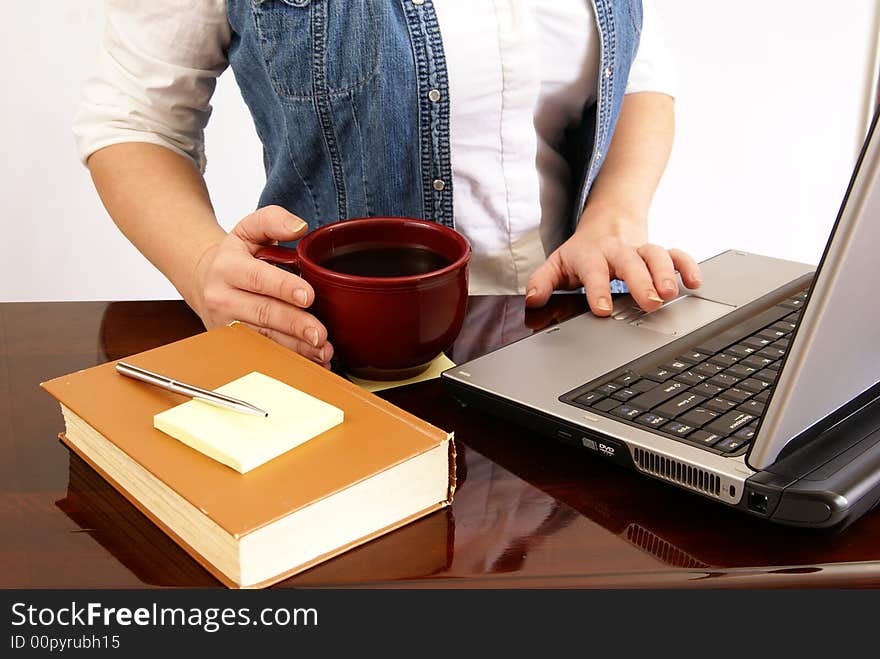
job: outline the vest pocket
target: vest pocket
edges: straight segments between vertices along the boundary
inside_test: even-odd
[[[255,21],[262,53],[271,83],[276,93],[284,97],[306,99],[319,96],[345,92],[365,83],[376,73],[379,65],[378,31],[375,0],[252,0]]]

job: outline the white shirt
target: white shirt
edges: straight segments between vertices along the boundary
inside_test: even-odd
[[[571,174],[558,149],[565,128],[579,120],[585,104],[595,99],[599,64],[599,40],[590,0],[434,0],[441,31],[449,79],[454,218],[456,228],[471,242],[470,287],[471,294],[523,294],[528,277],[563,240]],[[117,143],[136,141],[162,145],[190,158],[203,170],[206,162],[203,131],[211,112],[210,101],[217,78],[228,65],[225,53],[230,40],[225,0],[153,0],[148,3],[107,0],[105,33],[95,70],[84,84],[73,133],[83,162],[96,150]],[[640,46],[629,77],[627,92],[656,91],[673,95],[673,81],[650,0],[645,3]]]

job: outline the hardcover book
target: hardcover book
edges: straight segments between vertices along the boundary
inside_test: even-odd
[[[153,417],[185,401],[180,395],[118,375],[114,361],[45,382],[41,386],[59,402],[65,423],[62,441],[169,536],[228,587],[261,588],[298,573],[451,504],[455,486],[455,456],[452,435],[403,410],[236,322],[126,358],[126,362],[213,390],[256,371],[343,411],[344,421],[243,474],[155,428]]]

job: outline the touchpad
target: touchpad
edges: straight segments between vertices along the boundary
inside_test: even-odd
[[[691,332],[733,311],[737,307],[687,295],[683,296],[665,304],[657,310],[643,315],[628,324],[670,336],[683,335]]]

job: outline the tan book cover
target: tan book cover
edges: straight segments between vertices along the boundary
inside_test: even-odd
[[[242,475],[153,428],[153,415],[181,403],[181,396],[119,375],[111,362],[44,382],[41,386],[61,404],[67,426],[62,440],[224,583],[234,587],[261,587],[278,581],[451,503],[455,485],[454,445],[450,434],[408,413],[236,322],[126,358],[129,363],[211,390],[256,370],[344,410],[344,423]],[[372,520],[372,527],[362,525],[361,518]],[[323,523],[316,518],[320,503]]]

